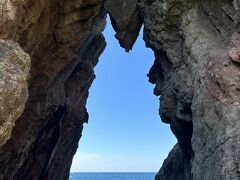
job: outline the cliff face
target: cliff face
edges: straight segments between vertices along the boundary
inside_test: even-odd
[[[72,158],[76,151],[83,127],[82,124],[88,121],[88,115],[85,106],[88,94],[88,90],[94,78],[94,74],[93,69],[97,62],[99,56],[105,47],[105,43],[102,33],[105,26],[105,14],[103,8],[102,0],[96,0],[92,1],[80,0],[61,1],[57,0],[22,0],[18,1],[14,0],[4,0],[0,2],[0,37],[6,39],[11,39],[19,43],[22,49],[13,43],[5,44],[1,41],[1,61],[4,59],[3,63],[17,65],[13,72],[7,71],[12,74],[13,83],[19,83],[17,89],[11,83],[8,88],[1,84],[1,97],[5,97],[12,100],[7,104],[5,99],[1,99],[0,105],[6,109],[1,109],[0,122],[8,120],[12,127],[16,119],[14,128],[8,128],[7,132],[1,131],[0,142],[3,143],[0,148],[0,172],[5,179],[67,179],[71,164]],[[30,76],[28,80],[28,85],[25,84],[30,65],[30,61],[29,56],[23,54],[23,49],[31,58],[31,65]],[[15,112],[14,116],[9,120],[3,115],[7,112]],[[3,95],[5,91],[2,87],[16,92]],[[8,76],[1,67],[1,76]],[[5,49],[9,51],[5,58],[4,53]],[[8,97],[12,95],[17,94],[16,98]],[[21,112],[25,104],[25,109],[19,118]],[[29,91],[29,98],[27,95],[27,86]]]
[[[239,11],[240,5],[238,1],[228,1],[224,0],[212,1],[186,1],[182,0],[160,1],[157,1],[147,4],[146,0],[142,5],[145,30],[145,38],[147,45],[154,50],[156,59],[154,64],[149,73],[150,82],[155,83],[156,86],[154,91],[156,95],[161,95],[160,102],[160,114],[163,122],[170,124],[172,131],[178,139],[178,146],[175,147],[161,169],[156,179],[189,179],[199,180],[222,179],[232,179],[236,180],[240,178],[240,169],[239,165],[240,159],[240,101],[239,97],[240,75],[240,67],[238,62],[234,60],[233,55],[239,60]]]
[[[225,0],[210,1],[178,0],[64,0],[1,0],[0,5],[0,38],[5,40],[0,41],[0,145],[0,175],[7,179],[67,179],[73,156],[77,149],[83,125],[89,119],[85,106],[88,95],[88,91],[95,77],[93,69],[106,44],[102,35],[105,25],[106,14],[109,13],[119,44],[128,51],[132,48],[143,23],[144,26],[144,39],[146,43],[155,53],[155,61],[149,73],[149,82],[156,84],[154,94],[160,97],[160,114],[163,122],[170,124],[172,131],[178,139],[178,143],[171,152],[156,177],[157,180],[169,180],[174,179],[185,180],[240,179],[240,102],[239,98],[240,92],[240,36],[239,32],[240,4],[238,0],[233,1]]]

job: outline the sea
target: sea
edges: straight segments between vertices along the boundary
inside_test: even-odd
[[[69,180],[154,180],[154,178],[156,174],[155,172],[153,173],[149,172],[145,173],[124,173],[109,173],[105,172],[107,173],[70,173],[70,175]]]

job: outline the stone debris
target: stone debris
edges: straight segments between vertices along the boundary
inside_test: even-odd
[[[229,50],[229,55],[232,61],[233,61],[240,64],[240,48],[231,48],[230,52]]]

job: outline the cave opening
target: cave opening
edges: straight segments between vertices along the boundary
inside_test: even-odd
[[[175,136],[171,132],[168,125],[162,123],[158,114],[159,104],[158,97],[153,95],[153,86],[148,81],[147,75],[153,63],[154,55],[152,51],[146,48],[143,39],[143,28],[130,54],[125,52],[114,37],[115,33],[111,25],[110,19],[107,17],[107,25],[104,34],[107,46],[104,52],[101,56],[98,64],[95,70],[96,78],[91,88],[87,106],[89,117],[89,122],[84,127],[82,137],[79,143],[79,148],[74,157],[71,169],[71,172],[152,172],[156,173],[166,157],[176,142]]]

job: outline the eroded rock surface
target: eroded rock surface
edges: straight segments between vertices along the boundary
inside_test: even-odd
[[[92,82],[95,77],[93,69],[106,44],[102,32],[105,27],[106,16],[102,0],[87,1],[85,0],[72,0],[68,1],[60,0],[38,0],[12,1],[7,0],[5,4],[1,0],[2,14],[0,24],[1,32],[0,37],[14,40],[19,43],[22,49],[31,56],[31,64],[30,77],[28,82],[29,96],[23,112],[16,122],[10,137],[7,142],[0,146],[0,173],[4,179],[22,179],[26,180],[43,179],[68,179],[72,159],[76,151],[84,123],[88,121],[88,115],[85,106],[88,95],[88,90]],[[14,10],[13,17],[7,12],[6,17],[6,8]],[[11,57],[11,67],[13,67],[17,58]],[[17,50],[13,49],[9,52],[21,55]],[[23,99],[27,99],[27,95],[22,94],[15,92],[19,96],[24,95]],[[1,52],[6,47],[1,44]],[[16,105],[19,109],[23,106]],[[2,57],[7,61],[6,57]]]
[[[156,180],[169,180],[173,179],[186,180],[240,180],[240,68],[239,64],[240,34],[240,2],[236,0],[232,1],[226,0],[207,1],[183,0],[80,0],[1,0],[0,5],[0,38],[13,40],[11,41],[1,40],[0,47],[0,64],[7,62],[10,68],[16,68],[17,72],[0,70],[0,78],[9,76],[14,78],[8,83],[21,81],[23,86],[16,86],[12,85],[8,92],[16,93],[14,97],[20,101],[12,106],[19,109],[9,121],[6,117],[0,118],[0,128],[6,122],[12,124],[8,130],[8,137],[1,141],[0,152],[0,176],[7,180],[18,179],[30,180],[39,179],[67,179],[73,156],[76,151],[84,123],[88,121],[88,115],[85,107],[88,95],[88,91],[95,77],[94,68],[106,44],[102,35],[106,21],[106,14],[109,13],[112,23],[121,46],[127,51],[131,50],[143,23],[144,27],[144,38],[146,45],[154,51],[155,61],[149,73],[149,82],[156,84],[154,94],[160,97],[160,115],[163,122],[170,124],[171,129],[178,140],[178,144],[173,148],[156,177]],[[2,114],[9,115],[6,109],[11,104],[5,104],[1,106]],[[26,85],[27,74],[31,56],[30,77]],[[1,100],[10,97],[4,93]],[[3,90],[9,86],[1,86],[0,90]],[[24,74],[16,77],[15,73]],[[29,90],[29,98],[27,94],[27,85]],[[12,41],[19,43],[20,47]]]
[[[25,107],[26,102],[28,97],[28,85],[27,81],[29,77],[29,74],[31,63],[30,57],[19,47],[19,45],[11,41],[0,40],[0,145],[4,144],[10,138],[12,129],[15,124],[15,122],[21,115]]]
[[[104,8],[106,9],[110,16],[113,27],[116,32],[115,38],[116,37],[119,41],[121,47],[125,48],[126,52],[132,50],[134,44],[139,34],[142,24],[142,19],[140,15],[140,12],[138,4],[138,0],[105,0],[104,4]]]
[[[239,48],[239,2],[222,0],[214,1],[187,1],[181,0],[165,1],[155,0],[150,3],[147,1],[142,1],[142,6],[145,30],[144,37],[148,46],[154,50],[156,59],[154,64],[149,74],[150,82],[155,83],[156,86],[154,91],[156,95],[161,95],[160,100],[160,112],[163,122],[169,123],[173,132],[178,140],[179,146],[185,155],[185,159],[181,165],[177,163],[178,152],[175,148],[163,165],[155,179],[164,180],[173,179],[173,177],[182,179],[207,180],[217,179],[226,180],[230,179],[237,180],[240,178],[239,168],[240,156],[240,109],[239,102],[240,68],[238,64],[232,62],[229,56],[229,50],[234,47]],[[191,167],[183,170],[181,166]],[[169,171],[173,166],[175,170]]]
[[[191,174],[189,173],[191,170],[190,163],[190,159],[187,157],[185,152],[181,149],[177,143],[169,154],[167,159],[164,161],[163,165],[160,170],[156,177],[157,180],[165,180],[163,179],[172,180],[191,180]]]

